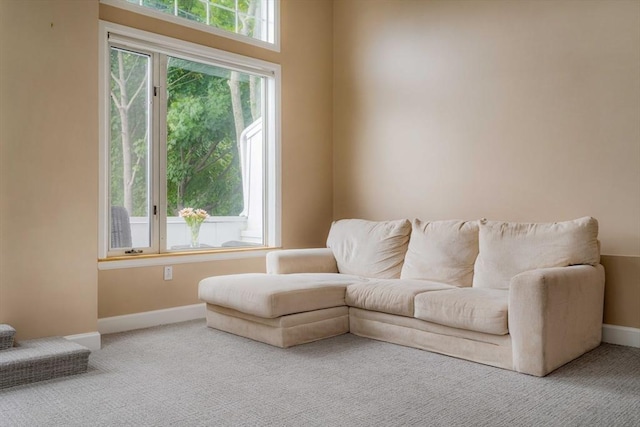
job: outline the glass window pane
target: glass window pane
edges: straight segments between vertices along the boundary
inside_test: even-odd
[[[110,248],[150,247],[150,222],[149,134],[149,116],[150,94],[149,86],[150,56],[111,47],[110,52],[110,117],[111,115],[109,149],[110,163],[109,179],[110,225]]]
[[[263,149],[262,114],[263,78],[202,63],[169,57],[167,67],[167,157],[166,161],[167,219],[167,250],[183,250],[191,247],[204,248],[263,245]],[[198,239],[192,239],[194,232],[199,227]]]

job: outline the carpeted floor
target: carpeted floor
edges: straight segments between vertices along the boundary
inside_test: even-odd
[[[0,391],[0,426],[384,426],[640,426],[640,349],[605,344],[544,378],[533,377],[427,352],[361,338],[349,334],[284,350],[207,328],[202,320],[103,336],[103,349],[90,354],[89,373]]]

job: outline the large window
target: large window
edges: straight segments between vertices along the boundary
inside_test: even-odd
[[[266,48],[278,50],[278,27],[277,23],[279,0],[101,0],[102,3],[130,10],[162,19],[213,32],[220,35],[259,45]]]
[[[102,24],[104,36],[101,70],[102,125],[101,219],[103,256],[113,256],[271,246],[277,245],[277,106],[279,68],[275,65],[109,24]]]

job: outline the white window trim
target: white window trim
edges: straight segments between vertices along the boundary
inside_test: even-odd
[[[123,0],[100,0],[100,3],[126,10],[143,15],[202,31],[208,32],[217,36],[223,37],[273,51],[280,52],[280,0],[274,0],[274,42],[272,43],[253,38],[215,27],[186,19],[127,2]]]
[[[277,64],[191,43],[104,21],[99,21],[99,150],[99,212],[98,259],[107,259],[109,240],[109,216],[107,210],[109,203],[108,185],[109,155],[109,80],[107,74],[109,67],[109,33],[123,39],[138,40],[156,46],[164,46],[168,53],[179,55],[180,52],[200,58],[208,58],[226,64],[236,64],[235,68],[270,77],[266,82],[275,95],[275,102],[265,107],[265,120],[273,122],[273,126],[268,126],[268,138],[274,142],[268,145],[266,171],[268,200],[264,206],[266,219],[264,234],[265,243],[268,248],[281,247],[281,66]],[[102,269],[125,268],[134,266],[157,265],[172,262],[177,258],[186,262],[202,262],[217,259],[250,258],[264,253],[260,250],[252,251],[226,252],[222,250],[218,253],[195,253],[185,256],[162,256],[158,258],[149,258],[117,260],[110,260]]]

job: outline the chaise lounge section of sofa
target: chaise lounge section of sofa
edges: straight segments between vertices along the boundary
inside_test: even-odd
[[[267,256],[267,273],[209,277],[199,283],[199,298],[207,302],[207,326],[281,347],[288,347],[349,332],[361,336],[435,352],[532,375],[543,376],[599,345],[601,338],[604,291],[604,269],[599,263],[598,223],[594,218],[586,217],[571,221],[529,224],[483,220],[475,221],[368,221],[355,219],[335,221],[332,225],[325,248],[271,251]]]

